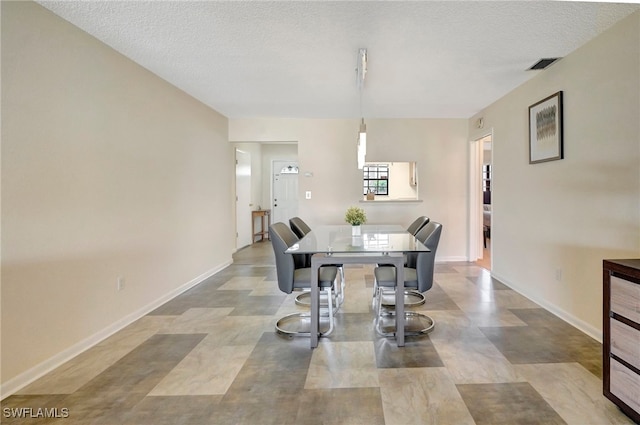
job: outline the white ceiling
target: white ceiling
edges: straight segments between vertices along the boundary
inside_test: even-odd
[[[467,118],[542,71],[525,71],[542,57],[563,57],[640,7],[637,3],[608,3],[560,1],[412,1],[199,1],[38,1],[42,5],[229,118],[257,117],[356,118]],[[355,69],[358,48],[368,49],[368,71],[363,92],[358,91]]]

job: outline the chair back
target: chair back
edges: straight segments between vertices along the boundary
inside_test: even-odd
[[[311,228],[299,217],[290,218],[289,222],[291,229],[296,235],[297,237],[301,239],[307,234],[311,232]]]
[[[289,222],[291,230],[295,233],[298,238],[301,239],[307,234],[311,232],[311,228],[299,217],[290,218]],[[311,254],[307,254],[302,256],[302,267],[311,267]]]
[[[435,264],[435,257],[442,230],[442,224],[435,222],[429,222],[419,233],[415,238],[419,240],[431,251],[429,252],[422,252],[417,255],[415,268],[418,282],[418,292],[424,292],[428,290],[432,287]]]
[[[285,251],[299,240],[287,225],[281,222],[277,222],[269,226],[269,235],[273,248],[275,256],[278,285],[280,290],[288,294],[293,291],[294,279],[294,270],[301,267],[296,267],[296,256],[300,259],[304,260],[304,256],[285,253]]]
[[[416,223],[420,221],[420,219],[426,219],[419,228],[414,235],[416,239],[425,244],[427,237],[432,233],[436,226],[433,223],[429,224],[429,218],[422,216],[417,219],[413,222]],[[413,252],[406,254],[406,267],[413,268],[417,268],[416,264],[419,253]]]
[[[408,232],[415,236],[416,236],[419,231],[428,223],[430,219],[428,217],[424,216],[420,216],[415,221],[411,223],[407,229]]]

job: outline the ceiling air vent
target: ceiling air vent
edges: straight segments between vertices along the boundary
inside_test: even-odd
[[[551,64],[560,59],[561,58],[543,58],[545,59],[541,59],[529,68],[528,70],[541,70],[546,68],[550,66]]]

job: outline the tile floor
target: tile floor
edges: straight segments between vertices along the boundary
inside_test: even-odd
[[[2,423],[15,424],[199,425],[204,424],[390,424],[452,424],[553,424],[594,425],[633,424],[611,403],[602,396],[600,344],[492,278],[487,271],[473,263],[437,264],[434,284],[422,309],[437,321],[435,330],[427,336],[409,338],[405,348],[398,348],[393,340],[375,336],[371,308],[372,268],[368,266],[346,268],[346,300],[336,317],[336,330],[312,351],[306,338],[286,338],[273,333],[276,319],[296,309],[293,296],[278,291],[271,246],[268,241],[243,249],[234,256],[234,264],[151,313],[3,401]],[[32,408],[31,416],[43,408],[66,418],[6,418],[6,408]]]

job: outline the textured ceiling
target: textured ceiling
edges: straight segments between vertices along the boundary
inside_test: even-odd
[[[467,118],[542,71],[525,71],[540,58],[565,56],[640,7],[633,3],[611,3],[548,1],[485,2],[481,1],[314,1],[223,1],[38,1],[42,5],[229,118],[259,117],[355,118],[363,115],[369,118]],[[368,49],[368,71],[363,91],[358,90],[355,68],[358,48]]]

